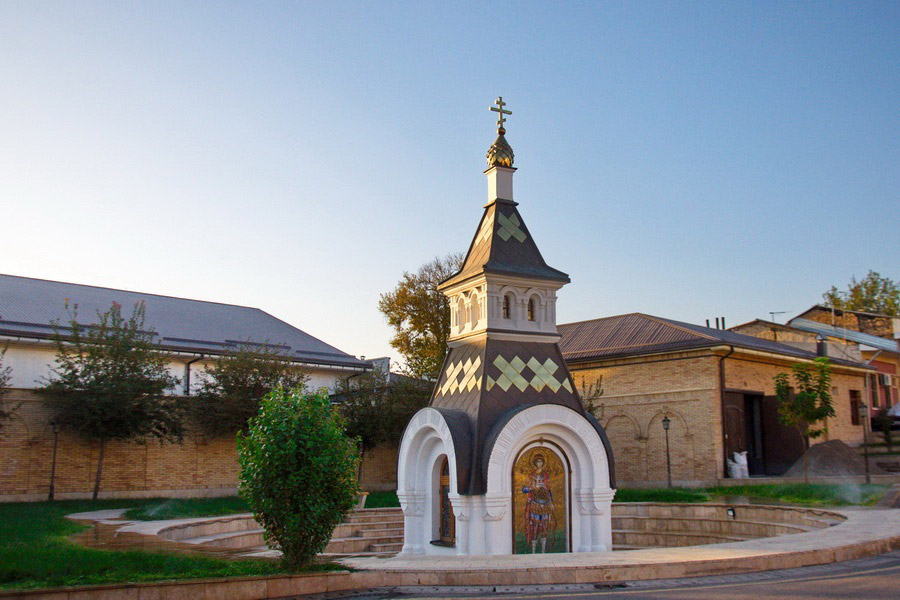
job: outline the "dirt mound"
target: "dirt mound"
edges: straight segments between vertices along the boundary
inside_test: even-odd
[[[809,476],[850,476],[865,475],[865,464],[864,457],[856,450],[839,440],[833,440],[813,445],[809,450]],[[804,461],[802,457],[783,475],[787,477],[804,477]],[[878,467],[870,455],[869,466],[871,474],[884,474],[883,470]]]

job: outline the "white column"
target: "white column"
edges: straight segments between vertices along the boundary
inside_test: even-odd
[[[424,542],[425,532],[425,514],[426,494],[422,492],[398,492],[397,494],[404,516],[404,544],[401,550],[401,554],[425,554]]]
[[[511,517],[507,517],[512,500],[508,494],[489,494],[484,497],[484,504],[483,517],[485,530],[484,534],[485,540],[485,554],[497,555],[502,554],[508,554],[512,553],[511,540],[512,532],[510,527],[506,527],[507,524],[511,525]]]

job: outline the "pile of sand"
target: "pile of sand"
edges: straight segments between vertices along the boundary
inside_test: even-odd
[[[852,448],[840,440],[833,440],[813,445],[808,451],[809,459],[809,476],[831,476],[833,477],[865,475],[865,463],[864,458],[858,450]],[[802,456],[783,476],[788,477],[804,477],[804,460]],[[875,464],[872,456],[869,458],[869,473],[874,474],[884,474],[885,472]]]

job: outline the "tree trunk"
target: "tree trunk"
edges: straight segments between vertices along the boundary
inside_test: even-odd
[[[809,484],[809,459],[808,455],[809,447],[809,441],[802,429],[798,425],[798,432],[800,433],[803,443],[804,451],[803,455],[804,467],[804,480],[806,484]]]
[[[53,432],[54,437],[52,455],[52,456],[49,491],[48,498],[49,501],[53,501],[55,494],[55,473],[57,460],[58,438],[59,431],[55,426]]]
[[[105,448],[106,440],[102,439],[101,438],[100,443],[99,454],[95,482],[92,499],[97,501],[100,487],[102,468]]]

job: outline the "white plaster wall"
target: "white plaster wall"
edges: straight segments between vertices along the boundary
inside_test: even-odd
[[[51,344],[41,345],[26,343],[11,342],[5,354],[2,364],[12,368],[11,388],[33,389],[44,385],[44,378],[48,378],[56,361],[55,347]],[[307,369],[309,380],[306,386],[309,391],[315,391],[324,388],[331,392],[335,391],[339,379],[352,375],[354,371],[322,368]],[[186,356],[170,358],[167,366],[169,373],[178,379],[179,383],[173,393],[181,395],[185,392],[183,388],[186,363],[196,357]],[[194,388],[201,380],[202,375],[212,362],[208,359],[191,364],[191,387]],[[6,344],[0,339],[0,350]]]

